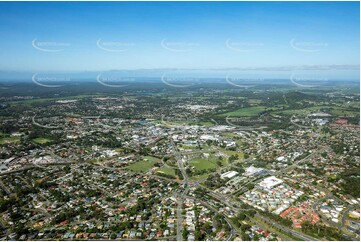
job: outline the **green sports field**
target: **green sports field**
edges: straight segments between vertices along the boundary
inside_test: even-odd
[[[137,162],[130,165],[125,168],[135,172],[144,172],[154,167],[155,164],[159,162],[159,159],[154,157],[147,156],[142,160]]]

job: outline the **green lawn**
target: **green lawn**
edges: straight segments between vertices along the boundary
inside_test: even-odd
[[[196,159],[194,160],[189,161],[189,162],[190,165],[195,167],[196,170],[204,170],[216,168],[218,167],[216,163],[217,162],[216,160],[204,159]]]
[[[181,148],[186,149],[196,149],[199,147],[196,145],[182,145]]]
[[[197,158],[189,161],[189,166],[193,166],[196,172],[197,171],[202,171],[210,169],[217,169],[219,168],[228,166],[228,158],[222,157],[224,159],[219,160],[218,156],[213,155],[215,154],[210,154],[210,155],[207,159],[205,158]],[[218,151],[222,153],[229,156],[233,155],[237,155],[239,158],[239,160],[243,160],[245,155],[241,152],[234,151],[222,149]],[[197,178],[201,179],[208,174],[203,174],[199,176],[194,176],[191,178],[197,179]],[[217,164],[220,160],[221,161],[222,167]]]
[[[154,157],[146,156],[143,160],[139,161],[128,166],[125,168],[131,170],[135,172],[144,172],[154,167],[155,164],[159,162],[159,159]]]
[[[53,141],[51,139],[43,138],[36,138],[32,140],[34,142],[38,144],[43,144]]]
[[[201,180],[207,178],[210,174],[211,173],[207,173],[205,174],[192,176],[192,179],[195,180]]]
[[[336,109],[330,110],[330,113],[335,116],[339,116],[354,117],[357,115],[359,115],[359,111],[353,111],[345,109],[343,109],[339,108],[341,109]]]
[[[238,135],[231,132],[224,132],[219,135],[221,135],[227,137],[235,137]]]
[[[115,148],[114,151],[120,153],[124,150],[121,148]]]
[[[229,112],[222,114],[221,115],[221,116],[226,117],[228,116],[233,117],[248,117],[259,116],[261,112],[266,111],[267,108],[264,106],[257,106],[255,107],[248,107],[239,109],[235,111]]]
[[[225,150],[225,149],[220,152],[222,152],[230,156],[233,155],[237,155],[241,161],[242,160],[244,159],[244,153],[230,150]]]
[[[305,115],[317,112],[324,112],[329,113],[334,116],[347,116],[351,117],[355,116],[360,113],[358,112],[360,111],[354,110],[356,111],[348,110],[345,108],[336,106],[332,106],[322,105],[323,106],[318,106],[300,109],[292,109],[280,111],[276,111],[275,113],[277,114],[294,115]]]
[[[0,144],[4,144],[15,143],[20,142],[20,137],[0,137]]]
[[[157,170],[157,172],[169,175],[176,176],[175,170],[172,168],[168,166],[165,166],[161,167],[161,168]]]
[[[262,103],[262,100],[258,99],[250,99],[247,101],[251,104],[258,104]]]
[[[148,160],[156,163],[161,161],[159,160],[161,159],[151,156],[146,156],[142,159],[147,160]]]

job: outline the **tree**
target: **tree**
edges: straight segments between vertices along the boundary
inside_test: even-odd
[[[255,241],[259,241],[259,236],[256,232],[253,237],[254,242]]]
[[[113,241],[114,240],[117,238],[117,235],[114,233],[112,233],[110,237]]]
[[[186,229],[183,229],[182,235],[184,240],[187,240],[188,233]]]

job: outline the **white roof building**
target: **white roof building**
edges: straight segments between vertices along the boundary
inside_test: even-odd
[[[213,135],[209,135],[205,134],[203,135],[201,135],[200,138],[202,140],[217,140],[219,139],[215,136]]]
[[[287,158],[285,156],[281,156],[275,159],[278,161],[287,161]]]
[[[243,175],[247,176],[251,176],[260,172],[264,170],[265,169],[259,168],[257,168],[253,166],[251,166],[247,168],[246,167],[245,174]]]
[[[228,171],[228,172],[221,174],[221,179],[227,178],[231,178],[237,175],[239,173],[235,171]]]
[[[268,177],[264,179],[264,180],[259,183],[260,186],[267,189],[270,189],[284,182],[282,181],[284,180],[279,179],[274,176],[270,176],[272,177]]]

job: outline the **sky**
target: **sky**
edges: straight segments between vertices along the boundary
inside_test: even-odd
[[[87,2],[0,2],[0,71],[103,71],[110,70],[176,68],[182,69],[275,68],[294,66],[298,68],[325,68],[335,65],[342,69],[358,68],[360,61],[360,18],[359,2]]]

